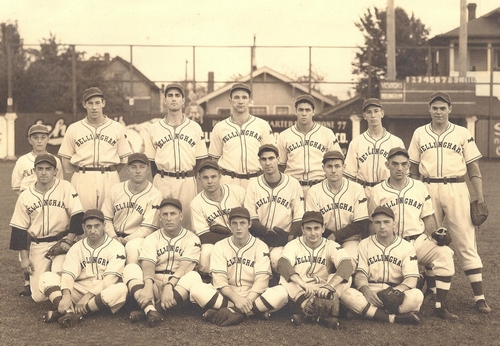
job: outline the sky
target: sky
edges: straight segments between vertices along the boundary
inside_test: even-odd
[[[345,99],[355,77],[351,75],[351,62],[355,59],[356,46],[363,45],[364,39],[355,24],[368,8],[385,8],[388,0],[211,0],[185,0],[181,1],[161,0],[15,0],[1,0],[0,22],[17,21],[20,34],[26,45],[38,45],[52,33],[61,44],[77,44],[77,51],[86,51],[86,57],[109,52],[112,57],[119,55],[126,60],[130,59],[130,45],[176,45],[185,47],[133,47],[133,64],[149,78],[159,84],[185,79],[186,65],[188,80],[193,78],[193,46],[198,46],[195,51],[195,76],[197,81],[207,81],[208,70],[215,72],[215,81],[225,81],[238,74],[247,75],[250,70],[250,47],[256,36],[256,62],[258,68],[266,66],[292,78],[308,74],[309,52],[307,47],[312,46],[312,64],[315,70],[329,82],[341,82],[345,84],[330,84],[321,86],[323,91]],[[460,0],[394,0],[395,6],[403,8],[409,14],[414,13],[430,30],[430,37],[450,31],[460,25]],[[498,0],[475,0],[477,17],[482,16],[500,6]],[[314,46],[327,47],[342,47],[337,49],[329,48],[314,48]],[[301,46],[301,48],[283,48],[283,46]],[[226,46],[223,48],[215,48],[206,46]]]

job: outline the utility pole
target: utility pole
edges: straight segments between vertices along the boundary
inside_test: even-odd
[[[396,80],[396,61],[395,57],[396,53],[395,45],[396,47],[395,26],[395,19],[394,0],[387,0],[387,7],[386,11],[387,15],[386,29],[387,35],[386,39],[387,49],[387,79],[393,81],[391,80]]]
[[[467,47],[468,43],[467,30],[467,7],[466,0],[460,0],[460,16],[459,39],[459,77],[466,77],[468,68],[467,67]]]

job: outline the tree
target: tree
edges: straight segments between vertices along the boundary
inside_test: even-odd
[[[386,56],[386,12],[375,7],[373,11],[369,8],[355,25],[363,34],[365,41],[365,47],[360,47],[352,64],[353,68],[352,73],[358,77],[356,91],[364,97],[379,97],[379,82],[385,78],[387,73]],[[426,47],[429,33],[428,28],[412,13],[410,18],[403,8],[396,7],[395,12],[396,40],[396,79],[403,79],[407,76],[424,75],[427,70],[427,51],[423,49],[417,49],[417,47]],[[371,77],[371,92],[369,95],[369,77]]]

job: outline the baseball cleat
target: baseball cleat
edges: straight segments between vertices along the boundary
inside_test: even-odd
[[[31,296],[31,292],[30,285],[25,285],[23,290],[18,293],[18,295],[23,297],[27,297]]]
[[[448,311],[445,307],[440,307],[442,308],[435,308],[435,314],[439,317],[446,320],[456,320],[460,318],[456,315]]]
[[[340,325],[339,321],[337,318],[333,317],[329,317],[325,318],[321,317],[319,318],[318,319],[318,323],[330,329],[337,330],[335,329],[339,329]]]
[[[396,315],[394,321],[395,323],[402,324],[411,324],[416,325],[420,323],[420,319],[419,318],[416,314],[412,313],[406,313],[404,314]]]
[[[424,294],[424,300],[423,302],[425,303],[429,301],[430,301],[435,298],[435,294],[431,289],[427,289]]]
[[[58,321],[62,316],[62,314],[57,311],[49,310],[43,314],[42,318],[45,323],[50,323]]]
[[[140,311],[131,311],[129,317],[132,323],[136,323],[142,321],[146,319],[146,314],[142,310]]]
[[[147,326],[150,327],[154,327],[158,325],[162,320],[163,322],[163,318],[159,312],[154,310],[152,310],[147,313]]]
[[[213,317],[217,314],[218,310],[212,309],[208,309],[202,316],[202,318],[206,321],[211,322],[213,321]]]
[[[82,320],[82,316],[73,312],[67,312],[67,313],[58,319],[58,324],[59,324],[61,328],[71,328],[75,326]]]
[[[293,314],[291,317],[291,321],[295,326],[299,326],[304,323],[305,323],[306,319],[306,316],[302,314]]]
[[[486,299],[481,299],[476,302],[476,309],[481,313],[485,314],[489,314],[493,311],[492,310],[488,305],[485,300]]]
[[[257,314],[258,318],[263,320],[267,320],[269,319],[271,315],[269,311],[265,311],[267,312],[264,312]]]

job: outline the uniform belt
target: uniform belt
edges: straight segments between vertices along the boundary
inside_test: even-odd
[[[194,170],[190,171],[176,172],[169,172],[161,170],[157,170],[158,173],[161,177],[162,178],[166,176],[170,177],[174,177],[177,179],[183,179],[189,177],[193,177],[196,175],[195,174]]]
[[[315,180],[303,181],[299,181],[301,186],[312,186],[317,184],[323,181],[323,180],[319,179],[321,180]]]
[[[465,182],[465,176],[461,176],[459,177],[450,177],[436,178],[426,177],[422,177],[422,181],[425,183],[445,183],[443,184],[452,183],[458,183]]]
[[[68,234],[68,231],[64,231],[59,233],[55,236],[48,237],[42,238],[35,237],[32,235],[30,235],[31,240],[38,244],[38,243],[51,242],[55,242],[61,239]]]
[[[155,271],[156,274],[174,274],[174,272],[170,270],[165,270],[161,271]]]
[[[85,173],[87,171],[100,171],[101,173],[115,171],[117,170],[115,166],[101,167],[92,167],[78,166],[78,171]]]
[[[221,168],[221,173],[224,175],[229,176],[233,178],[244,179],[248,180],[248,179],[260,176],[261,174],[262,176],[262,171],[259,171],[254,173],[242,174],[227,170],[228,169]]]
[[[403,239],[409,242],[416,239],[422,235],[422,233],[419,234],[410,236],[403,237]]]
[[[368,182],[356,177],[356,178],[347,177],[348,179],[357,183],[358,183],[364,187],[373,187],[379,184],[381,182]]]

